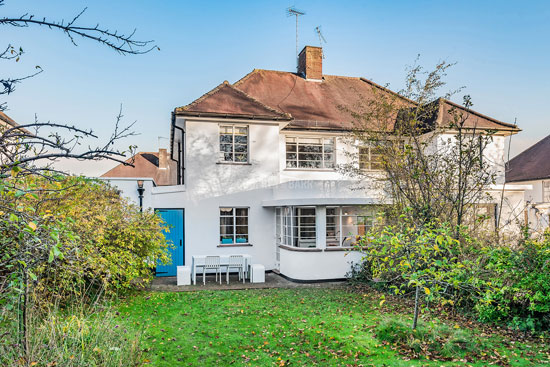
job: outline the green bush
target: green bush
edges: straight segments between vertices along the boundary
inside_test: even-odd
[[[547,330],[550,326],[550,239],[548,235],[539,241],[528,240],[518,248],[500,247],[488,251],[485,267],[489,271],[492,284],[487,288],[475,307],[481,321],[505,322],[513,328],[521,330]]]

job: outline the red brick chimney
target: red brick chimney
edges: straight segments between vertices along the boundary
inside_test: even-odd
[[[307,79],[322,80],[322,47],[305,46],[299,55],[298,60],[298,73],[302,75]]]
[[[168,158],[167,149],[162,148],[160,149],[159,150],[159,169],[168,169]]]

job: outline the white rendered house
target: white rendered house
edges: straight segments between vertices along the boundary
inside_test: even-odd
[[[361,260],[361,254],[350,250],[357,236],[365,233],[373,225],[378,205],[385,203],[377,191],[368,187],[358,189],[357,183],[339,172],[338,165],[350,163],[349,152],[359,152],[361,168],[374,171],[378,169],[376,156],[366,147],[359,147],[347,138],[353,125],[353,117],[341,106],[351,108],[375,89],[379,92],[394,93],[363,78],[322,75],[322,49],[308,46],[300,53],[298,73],[256,69],[232,85],[226,81],[188,105],[175,109],[172,115],[170,157],[176,163],[177,177],[173,185],[148,186],[145,193],[147,205],[176,221],[178,237],[171,240],[181,248],[173,255],[174,265],[158,270],[157,275],[175,275],[175,265],[190,264],[192,255],[247,253],[254,261],[295,281],[313,281],[345,278],[351,263]],[[519,131],[515,126],[472,112],[470,123],[480,128],[495,130],[494,141],[484,154],[497,166],[504,161],[504,142],[506,137]],[[520,215],[513,210],[523,205],[524,186],[507,185],[507,214]],[[444,123],[444,111],[451,103],[443,100],[441,114],[434,123]],[[494,206],[501,202],[497,195],[503,189],[500,185],[494,187],[495,197]],[[136,190],[122,189],[126,195],[136,198]],[[504,182],[504,168],[498,168],[500,182]],[[110,181],[115,184],[117,179],[111,176]]]
[[[550,154],[550,136],[547,136],[515,157],[510,161],[506,171],[506,181],[507,185],[526,185],[530,188],[525,191],[525,200],[524,223],[528,224],[530,232],[535,235],[544,233],[550,226],[550,161],[548,158]]]

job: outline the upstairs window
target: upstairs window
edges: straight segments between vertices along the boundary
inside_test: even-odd
[[[550,202],[550,181],[546,180],[544,181],[543,182],[543,202]]]
[[[220,162],[244,163],[248,163],[248,126],[230,125],[220,125]]]
[[[379,142],[366,145],[359,147],[359,166],[360,170],[375,171],[383,170],[383,158],[381,153],[384,151],[389,152],[393,152],[400,155],[405,149],[405,142],[401,140],[389,140],[384,142]]]
[[[375,146],[365,146],[363,147],[359,147],[359,168],[362,170],[382,170],[382,164],[381,155],[377,154]]]
[[[286,168],[311,169],[334,169],[335,165],[335,138],[308,137],[286,137]]]

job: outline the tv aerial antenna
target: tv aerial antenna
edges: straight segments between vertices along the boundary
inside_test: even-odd
[[[322,33],[321,28],[321,26],[317,26],[315,29],[316,34],[317,33],[319,40],[319,45],[321,48],[321,50],[324,42],[326,44],[327,42],[325,38]],[[324,52],[322,50],[322,54],[323,60],[325,57]]]
[[[286,11],[287,17],[295,16],[296,22],[296,53],[297,67],[298,65],[298,18],[306,14],[305,12],[297,9],[293,6],[286,9]]]

